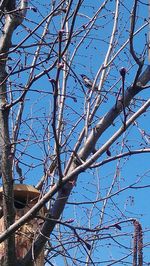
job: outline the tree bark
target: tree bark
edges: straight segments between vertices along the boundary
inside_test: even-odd
[[[14,222],[15,216],[13,201],[14,196],[13,195],[13,188],[12,167],[12,162],[11,145],[9,137],[9,110],[5,108],[5,104],[7,103],[7,97],[6,86],[5,81],[3,84],[3,82],[6,77],[6,73],[1,64],[0,69],[0,83],[2,84],[0,87],[0,136],[1,158],[1,173],[3,185],[3,206],[4,222],[4,226],[5,230]],[[15,265],[15,238],[13,233],[12,235],[8,237],[5,241],[5,253],[6,255],[4,259],[4,265]]]
[[[7,60],[7,54],[11,46],[11,39],[14,31],[21,23],[26,12],[27,0],[22,0],[20,7],[22,8],[20,12],[15,12],[15,8],[16,0],[11,0],[9,1],[2,1],[0,6],[2,10],[6,11],[3,30],[2,29],[2,34],[0,40],[0,175],[2,176],[3,188],[3,207],[4,225],[4,229],[7,230],[10,226],[10,225],[14,223],[15,219],[14,203],[13,182],[12,163],[13,159],[13,155],[11,151],[11,145],[9,133],[9,108],[6,107],[7,101],[7,83],[6,85],[7,78],[7,74],[5,69]],[[4,242],[5,248],[5,255],[4,260],[0,263],[6,266],[16,266],[15,241],[15,235],[14,233],[8,237]],[[12,14],[8,15],[7,11],[13,11]]]

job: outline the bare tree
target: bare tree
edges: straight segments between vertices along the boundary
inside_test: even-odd
[[[1,0],[0,5],[1,18],[0,61],[0,161],[3,192],[1,215],[4,219],[4,230],[0,237],[0,242],[5,244],[5,260],[3,265],[36,265],[36,259],[44,248],[46,265],[130,265],[145,265],[143,257],[145,250],[149,245],[143,240],[143,236],[148,234],[146,219],[139,222],[140,216],[146,210],[139,207],[139,214],[134,213],[134,201],[139,197],[143,197],[150,185],[147,179],[149,173],[147,160],[150,150],[149,146],[148,121],[148,109],[150,102],[148,98],[150,75],[150,68],[148,59],[149,47],[148,31],[149,27],[148,13],[149,5],[148,1],[112,1],[72,0],[30,1]],[[32,184],[41,192],[38,201],[25,215],[15,221],[14,193],[14,183],[21,183]],[[31,246],[25,256],[20,259],[17,258],[15,237],[19,229],[34,218],[43,222],[42,227],[36,232]],[[43,206],[48,207],[45,216],[39,213]],[[136,167],[132,166],[135,159]]]

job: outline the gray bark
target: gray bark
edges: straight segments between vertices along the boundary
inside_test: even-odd
[[[15,219],[14,203],[13,186],[12,164],[13,156],[11,152],[11,145],[9,133],[9,110],[6,106],[7,102],[7,87],[6,83],[7,79],[7,74],[5,69],[7,60],[7,54],[11,46],[11,41],[12,35],[16,27],[22,22],[23,16],[24,11],[20,11],[20,14],[15,12],[10,15],[6,13],[5,18],[4,25],[2,33],[0,40],[0,174],[2,178],[3,188],[3,205],[4,227],[7,230],[10,226],[10,225],[14,223]],[[6,266],[16,266],[15,243],[15,234],[11,234],[4,242],[5,246],[5,256],[0,263]],[[15,0],[9,1],[1,1],[1,10],[8,11],[13,11],[15,8]],[[27,1],[22,1],[22,6],[26,7]]]

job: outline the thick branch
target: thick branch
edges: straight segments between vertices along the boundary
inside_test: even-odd
[[[114,121],[117,117],[122,111],[123,106],[122,105],[122,99],[118,99],[117,102],[110,110],[99,122],[92,130],[84,146],[81,150],[79,154],[79,155],[84,161],[90,155],[98,140],[104,131],[113,124]],[[144,72],[143,72],[139,78],[136,86],[134,87],[131,85],[126,91],[124,97],[124,107],[130,106],[129,105],[134,96],[140,92],[143,88],[150,80],[150,66],[148,66]]]
[[[26,0],[22,0],[20,5],[20,9],[16,10],[14,10],[14,13],[9,14],[6,14],[5,19],[5,24],[4,26],[2,35],[0,39],[0,57],[3,61],[5,57],[7,56],[4,54],[8,52],[10,47],[11,47],[11,41],[12,35],[15,29],[21,24],[23,20],[25,15],[26,15],[27,5],[28,1]],[[11,7],[10,6],[10,2],[12,3],[13,2],[12,7],[14,7],[14,1],[11,1],[10,0],[7,6]]]
[[[74,182],[77,180],[78,174],[85,170],[104,153],[107,149],[112,143],[114,141],[124,132],[124,127],[123,127],[117,131],[109,142],[96,153],[86,162],[78,167],[75,162],[71,166],[71,167],[67,176],[63,178],[62,183],[64,186],[59,191],[57,198],[49,216],[47,217],[51,218],[58,219],[60,216],[64,208],[73,187]],[[97,125],[92,131],[84,146],[80,152],[80,157],[85,160],[91,153],[93,149],[93,145],[95,145],[97,141],[104,131],[110,126],[111,126],[116,117],[121,113],[122,109],[122,105],[121,101],[118,101]],[[42,229],[42,233],[35,242],[34,247],[34,253],[36,257],[40,253],[41,247],[45,245],[47,238],[53,230],[55,226],[56,222],[50,222],[46,221]],[[144,88],[137,86],[136,87],[130,86],[127,90],[124,97],[124,102],[126,107],[128,106],[135,95]],[[148,81],[149,83],[150,77],[150,68],[149,65],[140,77],[137,83],[145,86]],[[132,123],[134,119],[140,115],[147,109],[150,104],[149,100],[144,108],[139,111],[135,116],[128,120],[126,124],[127,129]],[[32,251],[30,250],[24,259],[22,265],[26,265],[31,262],[32,256]]]
[[[111,145],[112,141],[112,139],[111,138],[110,143],[103,145],[105,146],[101,148],[101,150],[94,154],[91,159],[90,159],[82,165],[71,171],[70,172],[62,181],[62,185],[64,184],[65,186],[60,188],[59,193],[57,199],[55,202],[54,206],[51,211],[51,215],[50,213],[47,218],[58,219],[60,216],[63,210],[73,186],[71,180],[73,179],[75,180],[80,173],[84,171],[101,155],[106,151],[107,147],[107,146]],[[26,222],[32,219],[33,217],[36,213],[41,207],[45,203],[55,194],[58,189],[57,185],[54,185],[50,192],[47,193],[27,214],[18,220],[15,224],[10,226],[8,230],[1,235],[0,240],[1,241],[2,241],[11,233],[15,231],[22,225]],[[45,244],[49,235],[53,230],[57,222],[57,221],[52,220],[54,221],[49,222],[45,222],[43,228],[42,227],[41,233],[35,242],[34,247],[34,254],[37,258],[41,250],[41,249]],[[150,105],[150,100],[148,100],[145,105],[140,108],[137,113],[134,114],[127,122],[127,127],[129,127],[137,117],[139,117]],[[33,265],[32,258],[32,250],[30,250],[21,263],[20,261],[17,265],[26,265],[30,266]],[[123,127],[117,131],[114,135],[114,141],[123,131]]]

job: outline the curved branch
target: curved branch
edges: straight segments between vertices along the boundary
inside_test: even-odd
[[[14,31],[22,22],[26,14],[28,2],[27,0],[22,0],[20,6],[18,10],[14,10],[14,12],[10,14],[6,14],[5,19],[5,24],[3,29],[3,33],[0,39],[0,54],[2,54],[0,57],[1,58],[6,58],[5,52],[6,54],[9,50],[11,46],[11,41],[12,35]],[[13,1],[8,1],[11,2]]]
[[[148,149],[142,149],[125,152],[112,157],[110,157],[100,162],[95,164],[92,166],[90,167],[93,168],[99,167],[105,164],[113,161],[124,157],[133,155],[137,154],[146,153],[150,153],[150,148],[146,148]]]

